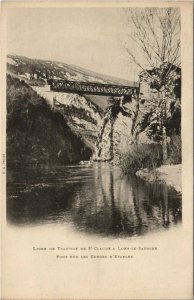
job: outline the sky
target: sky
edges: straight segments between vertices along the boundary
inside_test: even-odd
[[[130,60],[125,48],[127,37],[126,9],[120,8],[88,8],[14,8],[8,10],[7,19],[7,53],[28,56],[26,57],[59,61],[83,67],[93,71],[134,81],[138,79],[137,74],[137,68]]]

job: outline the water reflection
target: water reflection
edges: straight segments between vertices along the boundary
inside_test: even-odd
[[[71,167],[59,168],[58,172],[52,175],[42,176],[31,176],[30,180],[24,181],[19,177],[12,176],[12,180],[8,185],[7,217],[9,222],[16,225],[35,224],[45,224],[59,222],[63,227],[67,223],[75,227],[80,231],[84,231],[106,235],[132,236],[141,235],[147,232],[174,225],[181,221],[181,195],[174,190],[163,184],[149,184],[133,176],[129,177],[123,176],[119,170],[114,170],[110,168],[100,168],[98,167],[91,169],[76,167]],[[13,178],[20,178],[19,182]]]

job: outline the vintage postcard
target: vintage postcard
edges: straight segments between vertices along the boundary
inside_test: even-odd
[[[189,1],[150,2],[146,1],[52,1],[12,2],[6,1],[1,4],[1,198],[1,267],[1,299],[25,300],[92,299],[193,299],[193,229],[192,179],[193,65],[193,3]]]

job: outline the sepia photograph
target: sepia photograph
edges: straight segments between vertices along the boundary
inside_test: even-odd
[[[5,104],[4,108],[5,150],[3,154],[3,174],[5,178],[5,239],[3,271],[2,299],[192,299],[192,258],[191,231],[187,234],[185,227],[186,222],[192,222],[191,216],[183,212],[192,210],[192,199],[185,197],[183,186],[186,178],[182,170],[190,156],[190,144],[184,142],[191,137],[191,132],[185,133],[186,123],[191,115],[184,112],[191,111],[192,91],[190,87],[183,90],[192,71],[192,60],[190,74],[184,54],[192,50],[191,42],[185,33],[193,28],[186,27],[186,15],[192,23],[192,5],[189,1],[182,4],[177,1],[166,3],[130,5],[130,1],[119,5],[114,3],[83,4],[72,1],[72,6],[65,1],[58,5],[53,2],[43,3],[3,3],[5,47],[4,51],[5,69]],[[188,170],[187,183],[192,179]],[[23,282],[25,287],[19,287]]]

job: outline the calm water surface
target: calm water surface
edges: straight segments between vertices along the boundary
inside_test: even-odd
[[[169,228],[181,222],[181,195],[172,188],[168,187],[164,184],[149,184],[133,176],[124,176],[121,172],[110,167],[102,167],[98,164],[92,168],[80,167],[81,166],[58,167],[55,173],[51,172],[45,172],[46,175],[24,173],[20,171],[9,174],[9,178],[7,186],[7,216],[8,222],[15,226],[38,225],[47,226],[53,224],[59,223],[63,226],[70,226],[80,232],[109,236],[129,237],[142,235],[146,233]]]

